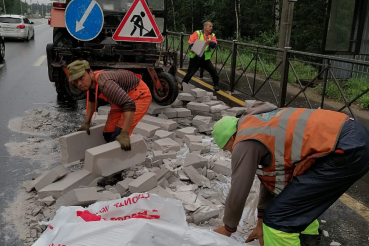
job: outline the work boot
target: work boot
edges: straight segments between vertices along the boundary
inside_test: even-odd
[[[319,246],[321,241],[322,234],[322,230],[320,229],[318,229],[319,235],[314,235],[300,234],[299,239],[300,237],[300,240],[301,246]]]
[[[219,91],[219,89],[218,85],[214,85],[214,91]]]

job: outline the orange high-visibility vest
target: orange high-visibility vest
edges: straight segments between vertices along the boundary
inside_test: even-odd
[[[279,194],[292,179],[293,175],[300,175],[310,167],[315,162],[316,158],[322,157],[334,151],[336,146],[341,129],[348,116],[339,112],[317,109],[293,108],[281,108],[264,114],[247,116],[241,123],[239,120],[236,138],[233,147],[239,142],[250,139],[258,140],[266,146],[272,155],[272,161],[269,167],[265,167],[259,166],[256,173],[266,187],[275,194]]]

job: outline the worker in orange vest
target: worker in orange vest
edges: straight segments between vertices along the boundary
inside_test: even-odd
[[[218,86],[219,82],[219,77],[214,66],[211,62],[211,58],[213,50],[216,47],[217,43],[216,37],[214,33],[212,33],[213,25],[211,22],[205,22],[203,30],[199,30],[194,32],[190,37],[188,41],[189,45],[189,58],[190,56],[189,66],[186,74],[182,81],[181,88],[183,83],[183,82],[188,83],[195,74],[200,67],[204,69],[209,72],[213,80],[214,87],[214,91],[220,91]],[[206,42],[206,47],[204,53],[202,57],[197,56],[192,50],[192,47],[197,40],[202,40]]]
[[[317,218],[325,211],[353,184],[367,173],[369,169],[369,133],[363,125],[340,112],[318,109],[294,108],[278,108],[272,104],[257,102],[253,107],[248,109],[240,119],[226,115],[216,123],[212,132],[215,142],[220,148],[231,152],[232,180],[231,187],[226,200],[224,216],[224,226],[217,228],[216,232],[228,236],[236,231],[251,187],[256,173],[261,182],[258,209],[258,219],[257,226],[249,236],[246,242],[256,239],[264,246],[313,246],[320,244],[321,232]]]
[[[127,70],[105,71],[92,71],[88,62],[84,60],[76,60],[68,66],[70,84],[83,91],[87,91],[87,98],[86,115],[84,123],[77,131],[87,131],[87,134],[90,134],[90,124],[97,105],[97,97],[111,104],[111,108],[108,117],[103,133],[106,142],[110,142],[117,140],[121,145],[122,149],[127,150],[131,150],[130,137],[135,127],[147,112],[152,100],[152,96],[148,87],[138,74],[135,74]]]

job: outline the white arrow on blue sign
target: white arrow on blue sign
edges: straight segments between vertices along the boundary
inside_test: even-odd
[[[98,36],[102,29],[104,21],[104,17],[103,12],[101,8],[98,3],[94,0],[72,0],[66,9],[65,14],[65,21],[66,27],[69,33],[75,38],[81,41],[88,41],[93,39]]]

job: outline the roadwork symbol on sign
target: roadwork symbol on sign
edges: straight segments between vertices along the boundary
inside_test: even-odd
[[[103,12],[101,8],[98,3],[94,0],[72,0],[66,9],[65,14],[65,21],[66,27],[69,33],[75,38],[81,41],[88,41],[93,39],[98,36],[102,29],[104,21],[104,17]]]
[[[146,0],[135,0],[120,24],[117,29],[112,38],[113,40],[118,41],[146,42],[154,42],[159,43],[163,42],[163,38],[145,1]]]

